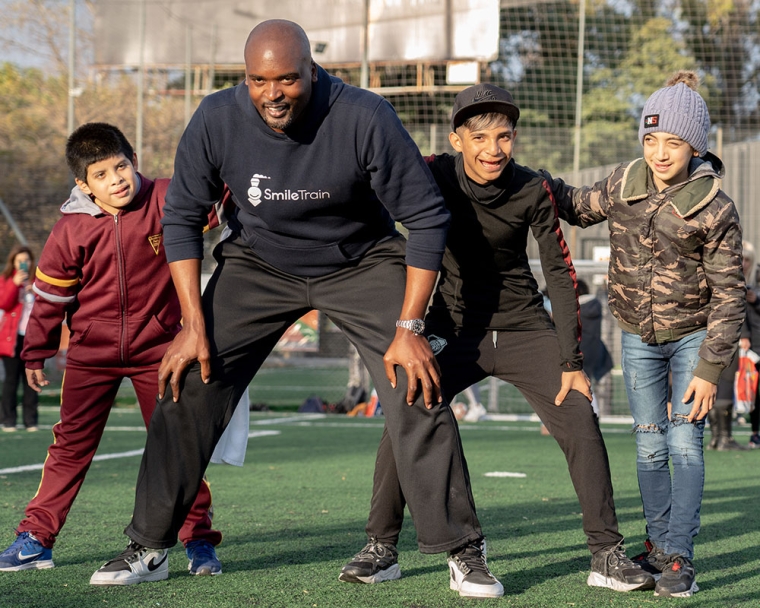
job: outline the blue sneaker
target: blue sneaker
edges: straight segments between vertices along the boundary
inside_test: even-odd
[[[30,532],[23,532],[18,535],[16,539],[0,556],[0,571],[10,572],[19,571],[30,569],[44,569],[53,568],[54,564],[52,558],[52,549],[43,547],[35,537]]]
[[[214,546],[206,540],[190,541],[186,546],[186,553],[189,560],[188,569],[191,574],[196,576],[217,575],[222,574],[222,566],[216,555]]]

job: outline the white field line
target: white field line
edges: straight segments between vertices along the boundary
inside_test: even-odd
[[[93,461],[101,461],[113,459],[119,459],[143,455],[144,449],[139,449],[125,452],[105,454],[94,456]],[[26,465],[15,467],[0,469],[0,475],[40,470],[43,468],[43,462],[38,464]],[[279,435],[282,431],[267,430],[263,431],[253,431],[248,434],[248,438]],[[125,427],[126,430],[134,430],[139,427]]]

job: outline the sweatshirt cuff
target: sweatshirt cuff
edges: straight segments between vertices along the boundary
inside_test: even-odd
[[[700,357],[693,375],[716,385],[719,383],[721,374],[724,368],[722,366],[710,363]]]
[[[44,361],[24,361],[24,367],[28,369],[39,370],[44,369]]]
[[[561,368],[562,372],[569,372],[582,371],[583,367],[582,361],[566,361],[561,363]]]

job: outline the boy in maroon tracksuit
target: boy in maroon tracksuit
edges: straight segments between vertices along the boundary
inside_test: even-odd
[[[122,378],[131,379],[147,427],[156,403],[159,364],[167,346],[180,328],[180,306],[165,258],[160,220],[169,179],[152,181],[137,173],[137,159],[129,142],[117,128],[104,123],[89,123],[76,130],[67,141],[66,158],[77,185],[61,210],[64,216],[56,223],[41,254],[33,288],[36,295],[22,353],[29,385],[39,392],[47,383],[42,364],[58,351],[62,321],[67,321],[71,334],[61,398],[60,420],[53,428],[54,442],[49,448],[40,486],[17,530],[17,539],[0,557],[0,571],[53,568],[52,547],[81,486],[97,448]],[[204,481],[179,536],[187,550],[191,575],[222,573],[214,548],[223,536],[212,528],[210,490]],[[215,213],[209,224],[218,223]]]

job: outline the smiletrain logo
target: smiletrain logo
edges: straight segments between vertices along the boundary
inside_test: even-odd
[[[254,206],[258,206],[261,202],[262,192],[259,187],[261,179],[271,179],[267,176],[258,174],[254,174],[251,179],[251,186],[248,190],[248,201]]]
[[[251,179],[251,186],[248,190],[248,200],[253,206],[257,206],[264,200],[281,200],[285,201],[314,200],[328,199],[331,198],[330,193],[322,190],[315,191],[303,189],[286,189],[282,191],[276,191],[269,188],[264,189],[260,188],[261,180],[267,180],[272,178],[259,174],[254,174]]]

